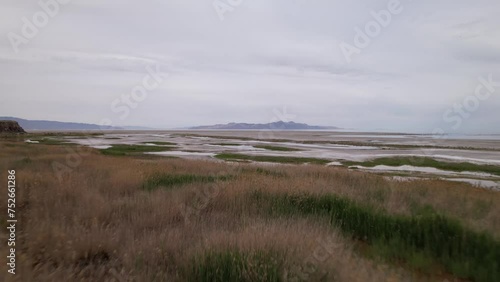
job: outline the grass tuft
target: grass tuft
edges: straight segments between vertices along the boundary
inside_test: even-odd
[[[271,252],[255,251],[251,253],[246,253],[238,251],[210,251],[197,257],[193,260],[191,268],[188,274],[188,281],[207,282],[213,282],[240,281],[245,282],[262,281],[277,282],[282,281],[282,271],[281,262],[276,258],[277,256]]]
[[[222,153],[224,154],[219,154],[215,156],[216,158],[228,161],[241,160],[261,162],[287,163],[294,164],[303,164],[307,163],[323,165],[329,163],[329,160],[314,158],[296,157],[274,156],[252,156],[248,155],[227,153]]]

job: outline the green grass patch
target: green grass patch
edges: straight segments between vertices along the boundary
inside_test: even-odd
[[[205,175],[183,174],[178,175],[174,174],[156,174],[147,179],[143,186],[143,190],[151,191],[161,187],[164,188],[170,188],[183,185],[194,183],[212,183],[218,181],[225,181],[229,180],[233,178],[233,176],[217,176]]]
[[[329,160],[314,158],[296,157],[274,156],[252,156],[248,155],[227,153],[217,154],[215,157],[222,160],[231,161],[243,160],[247,161],[268,162],[279,163],[302,164],[307,163],[324,165],[330,162]]]
[[[252,282],[256,281],[273,282],[278,282],[283,280],[282,261],[275,253],[264,251],[256,251],[249,253],[233,250],[226,251],[210,251],[198,256],[192,260],[190,268],[186,271],[187,281],[205,282],[220,282],[233,281]]]
[[[279,146],[265,145],[256,145],[255,148],[259,148],[274,151],[302,151],[299,149],[291,148]]]
[[[172,147],[157,146],[139,145],[130,145],[121,144],[117,145],[112,145],[112,147],[105,149],[100,149],[101,152],[106,155],[121,156],[123,156],[143,153],[148,152],[158,152],[167,151],[172,149]]]
[[[443,268],[457,277],[477,281],[500,281],[500,242],[489,234],[476,232],[464,227],[460,222],[438,214],[427,208],[419,211],[420,216],[412,216],[392,215],[385,212],[371,207],[358,204],[348,199],[332,195],[315,196],[307,194],[297,195],[280,194],[274,195],[262,192],[253,192],[252,197],[263,204],[269,204],[271,214],[291,216],[319,216],[328,219],[331,223],[353,238],[367,242],[381,256],[394,261],[403,261],[412,268],[423,269],[438,264],[437,268]]]
[[[437,215],[438,213],[431,205],[427,204],[422,205],[413,200],[412,200],[409,205],[410,211],[413,216],[428,216]]]
[[[239,146],[243,144],[233,143],[214,143],[210,145],[225,146]]]
[[[170,142],[158,141],[153,141],[149,142],[141,142],[144,144],[152,144],[159,145],[174,146],[178,144]]]
[[[453,171],[460,172],[464,171],[477,172],[483,172],[492,174],[496,175],[500,175],[500,167],[492,165],[485,165],[477,164],[466,162],[446,162],[438,161],[432,158],[426,157],[389,157],[385,158],[378,158],[373,160],[362,162],[344,161],[343,164],[349,166],[354,165],[358,165],[368,167],[374,167],[378,165],[395,166],[395,167],[404,165],[408,165],[422,167],[431,167],[443,170]]]

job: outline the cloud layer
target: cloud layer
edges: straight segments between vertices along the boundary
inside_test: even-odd
[[[366,130],[392,130],[412,132],[429,132],[438,126],[449,132],[491,133],[499,131],[500,87],[487,99],[465,109],[466,115],[459,127],[442,116],[474,93],[479,83],[478,78],[491,76],[500,83],[500,2],[494,0],[422,1],[400,0],[401,12],[392,16],[389,23],[348,61],[339,46],[342,42],[354,45],[357,27],[362,30],[374,19],[372,15],[386,9],[392,0],[363,1],[301,0],[242,0],[241,4],[230,6],[238,1],[220,0],[231,8],[223,14],[223,21],[216,11],[213,1],[149,0],[125,4],[119,0],[99,1],[73,0],[66,4],[59,4],[59,9],[33,37],[18,46],[18,52],[13,52],[12,33],[23,37],[24,16],[29,22],[42,9],[39,3],[26,0],[6,0],[0,10],[0,33],[4,35],[0,45],[0,88],[3,92],[0,113],[25,118],[98,123],[105,118],[117,125],[138,125],[166,128],[229,122],[269,122],[276,119],[276,111],[284,108],[300,122]],[[113,101],[129,94],[148,75],[147,66],[157,66],[169,77],[123,118],[112,108]]]

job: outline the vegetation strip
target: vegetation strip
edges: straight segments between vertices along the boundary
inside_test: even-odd
[[[426,214],[414,217],[393,215],[365,206],[359,205],[350,200],[333,195],[314,196],[309,194],[295,195],[280,194],[274,195],[262,192],[253,192],[252,197],[257,200],[270,205],[270,209],[273,214],[284,215],[311,215],[328,217],[332,225],[339,227],[342,231],[373,246],[382,246],[388,251],[384,254],[392,259],[405,261],[415,268],[420,265],[411,265],[412,261],[419,260],[437,261],[448,271],[460,278],[472,279],[476,281],[500,281],[500,242],[488,234],[475,232],[464,227],[458,222],[438,214]]]
[[[170,150],[174,148],[172,147],[159,146],[137,145],[131,145],[119,144],[117,145],[112,145],[112,147],[105,149],[101,149],[101,152],[106,155],[124,156],[136,153],[155,152],[169,151]]]
[[[259,148],[274,151],[302,151],[299,149],[291,148],[279,146],[265,145],[256,145],[255,148]]]
[[[233,176],[219,176],[186,174],[174,175],[176,174],[157,174],[149,178],[143,185],[143,190],[151,191],[161,187],[165,188],[169,188],[193,183],[212,183],[218,181],[225,181],[229,180],[233,178]]]
[[[324,165],[330,162],[329,160],[314,158],[296,157],[274,156],[253,156],[240,154],[225,153],[221,154],[217,154],[215,157],[219,159],[230,161],[231,160],[243,160],[261,162],[287,163],[294,164],[301,164],[308,163]]]
[[[500,167],[492,165],[483,165],[466,162],[444,162],[438,161],[432,158],[426,157],[391,157],[387,158],[379,158],[372,160],[363,162],[343,161],[342,163],[349,166],[354,165],[358,165],[368,167],[374,167],[378,165],[394,166],[395,167],[399,166],[408,165],[420,167],[431,167],[443,170],[455,171],[460,172],[464,171],[475,172],[481,172],[493,174],[500,175]]]
[[[151,141],[149,142],[142,142],[142,144],[147,144],[162,145],[173,146],[177,145],[176,143],[161,141]]]

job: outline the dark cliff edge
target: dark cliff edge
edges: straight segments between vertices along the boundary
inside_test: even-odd
[[[0,120],[0,134],[21,134],[26,133],[24,129],[21,127],[17,121],[5,120]]]

